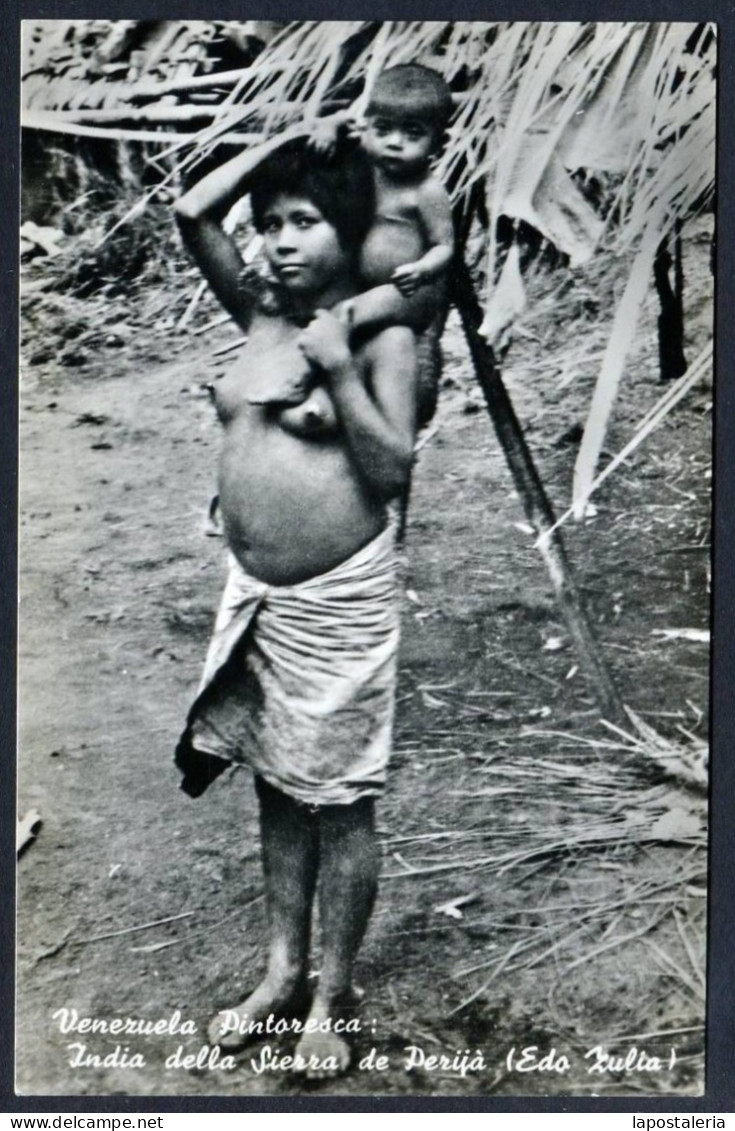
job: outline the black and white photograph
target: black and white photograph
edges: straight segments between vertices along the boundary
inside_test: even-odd
[[[709,885],[710,659],[717,24],[700,22],[30,19],[22,21],[21,116],[17,882],[15,1089],[19,1096],[280,1098],[296,1097],[682,1099],[704,1095]]]

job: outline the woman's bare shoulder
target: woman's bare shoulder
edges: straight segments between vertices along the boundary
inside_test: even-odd
[[[364,361],[374,376],[378,373],[389,375],[399,372],[404,376],[416,370],[416,339],[412,330],[403,326],[392,326],[379,331],[367,341],[361,351]]]

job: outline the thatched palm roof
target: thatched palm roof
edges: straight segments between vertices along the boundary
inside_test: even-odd
[[[180,83],[200,75],[206,81],[195,97],[211,100],[215,86],[205,78],[222,72],[223,66],[244,66],[273,36],[280,25],[270,21],[245,21],[37,20],[23,23],[22,104],[26,111],[68,111],[123,107],[163,97],[170,86],[169,101],[175,104]]]

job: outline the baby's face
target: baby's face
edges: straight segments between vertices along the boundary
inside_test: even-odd
[[[400,178],[417,175],[426,169],[435,149],[434,131],[429,124],[420,119],[400,117],[396,114],[378,113],[369,116],[362,141],[363,147],[372,161],[390,177]]]

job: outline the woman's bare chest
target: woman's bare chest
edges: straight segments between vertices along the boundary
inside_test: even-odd
[[[215,381],[213,389],[216,408],[220,418],[225,424],[247,406],[277,402],[296,403],[303,398],[314,377],[312,369],[298,346],[298,338],[301,331],[297,325],[273,320],[265,320],[254,324],[246,342],[232,367]]]

